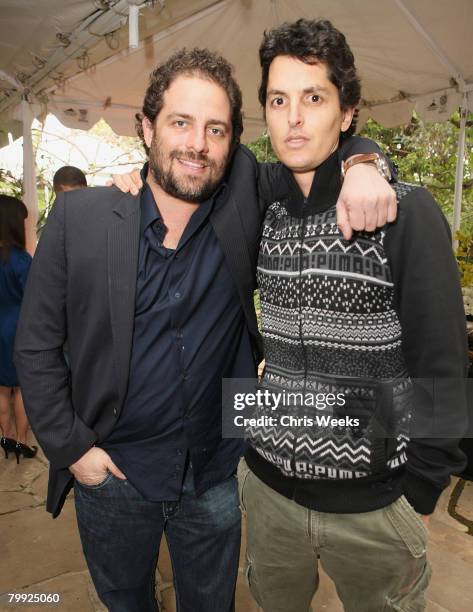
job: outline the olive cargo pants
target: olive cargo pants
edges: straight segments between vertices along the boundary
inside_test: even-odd
[[[349,514],[324,513],[310,510],[281,495],[266,485],[254,475],[242,458],[238,470],[241,509],[247,516],[247,575],[253,597],[265,612],[308,612],[319,582],[318,561],[333,581],[346,612],[419,612],[425,609],[425,590],[430,580],[431,570],[426,558],[427,531],[422,521],[403,496],[385,508],[365,513]]]

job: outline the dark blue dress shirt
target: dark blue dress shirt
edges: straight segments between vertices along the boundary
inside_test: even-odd
[[[129,480],[148,499],[154,501],[173,501],[179,498],[185,473],[190,459],[195,488],[198,494],[234,473],[242,448],[241,440],[221,439],[221,407],[222,377],[254,377],[254,360],[244,315],[238,294],[210,220],[212,209],[224,205],[225,186],[221,185],[214,197],[198,206],[190,219],[175,251],[162,246],[166,230],[149,185],[144,188],[141,198],[141,223],[133,340],[127,397],[117,426],[102,445]]]

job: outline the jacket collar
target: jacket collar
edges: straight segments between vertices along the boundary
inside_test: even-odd
[[[308,197],[305,198],[290,169],[283,165],[282,170],[282,181],[280,194],[280,199],[287,200],[287,210],[292,216],[300,217],[319,212],[323,212],[336,203],[341,188],[339,150],[333,153],[321,164],[317,167]]]
[[[140,203],[141,191],[136,197],[128,193],[123,193],[116,188],[115,187],[116,192],[120,196],[115,203],[113,209],[114,212],[123,219],[127,218],[131,215],[136,214],[140,212]]]
[[[119,188],[114,188],[115,190],[121,197],[115,202],[113,210],[117,214],[122,218],[125,218],[140,211],[140,201],[143,191],[146,186],[146,179],[148,171],[148,162],[146,162],[141,169],[140,173],[143,184],[143,186],[137,196],[134,196],[129,193],[124,193],[117,189]]]

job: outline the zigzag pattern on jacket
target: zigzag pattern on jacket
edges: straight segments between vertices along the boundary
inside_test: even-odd
[[[264,223],[257,272],[260,295],[266,362],[262,386],[285,393],[300,392],[301,398],[285,411],[300,418],[300,425],[270,427],[256,426],[248,430],[249,442],[257,452],[285,475],[303,478],[358,478],[378,472],[394,469],[405,463],[411,413],[411,387],[401,349],[401,326],[393,304],[393,282],[384,244],[386,233],[385,227],[371,234],[360,232],[350,243],[344,240],[337,226],[335,204],[327,210],[300,218],[289,215],[286,201],[276,201],[268,208]],[[307,393],[344,393],[345,405],[327,407],[323,412],[304,402]],[[345,417],[360,418],[360,426],[319,427],[308,424],[315,414],[326,414],[337,419]],[[417,187],[401,183],[394,186],[399,200]],[[257,414],[275,414],[269,409],[262,408]]]
[[[364,470],[367,474],[370,468],[371,451],[369,447],[369,440],[362,438],[357,441],[347,435],[346,442],[339,438],[338,441],[323,438],[312,440],[312,436],[306,433],[297,439],[297,443],[295,449],[298,461],[305,461],[308,463],[313,463],[315,458],[326,459],[333,461],[338,468],[347,469],[351,469],[355,466],[358,471]]]

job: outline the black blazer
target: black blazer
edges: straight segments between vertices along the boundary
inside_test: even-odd
[[[124,402],[127,389],[133,330],[140,221],[139,198],[108,188],[90,188],[60,194],[50,214],[30,270],[16,337],[15,359],[27,413],[33,430],[50,463],[47,509],[56,518],[74,481],[67,467],[75,462],[95,443],[104,439],[114,427]],[[235,152],[227,178],[228,188],[224,205],[212,213],[211,222],[237,287],[257,359],[262,354],[253,301],[258,243],[265,203],[258,198],[256,187],[258,168],[254,156],[243,146]],[[69,366],[66,362],[63,348],[66,341]]]

